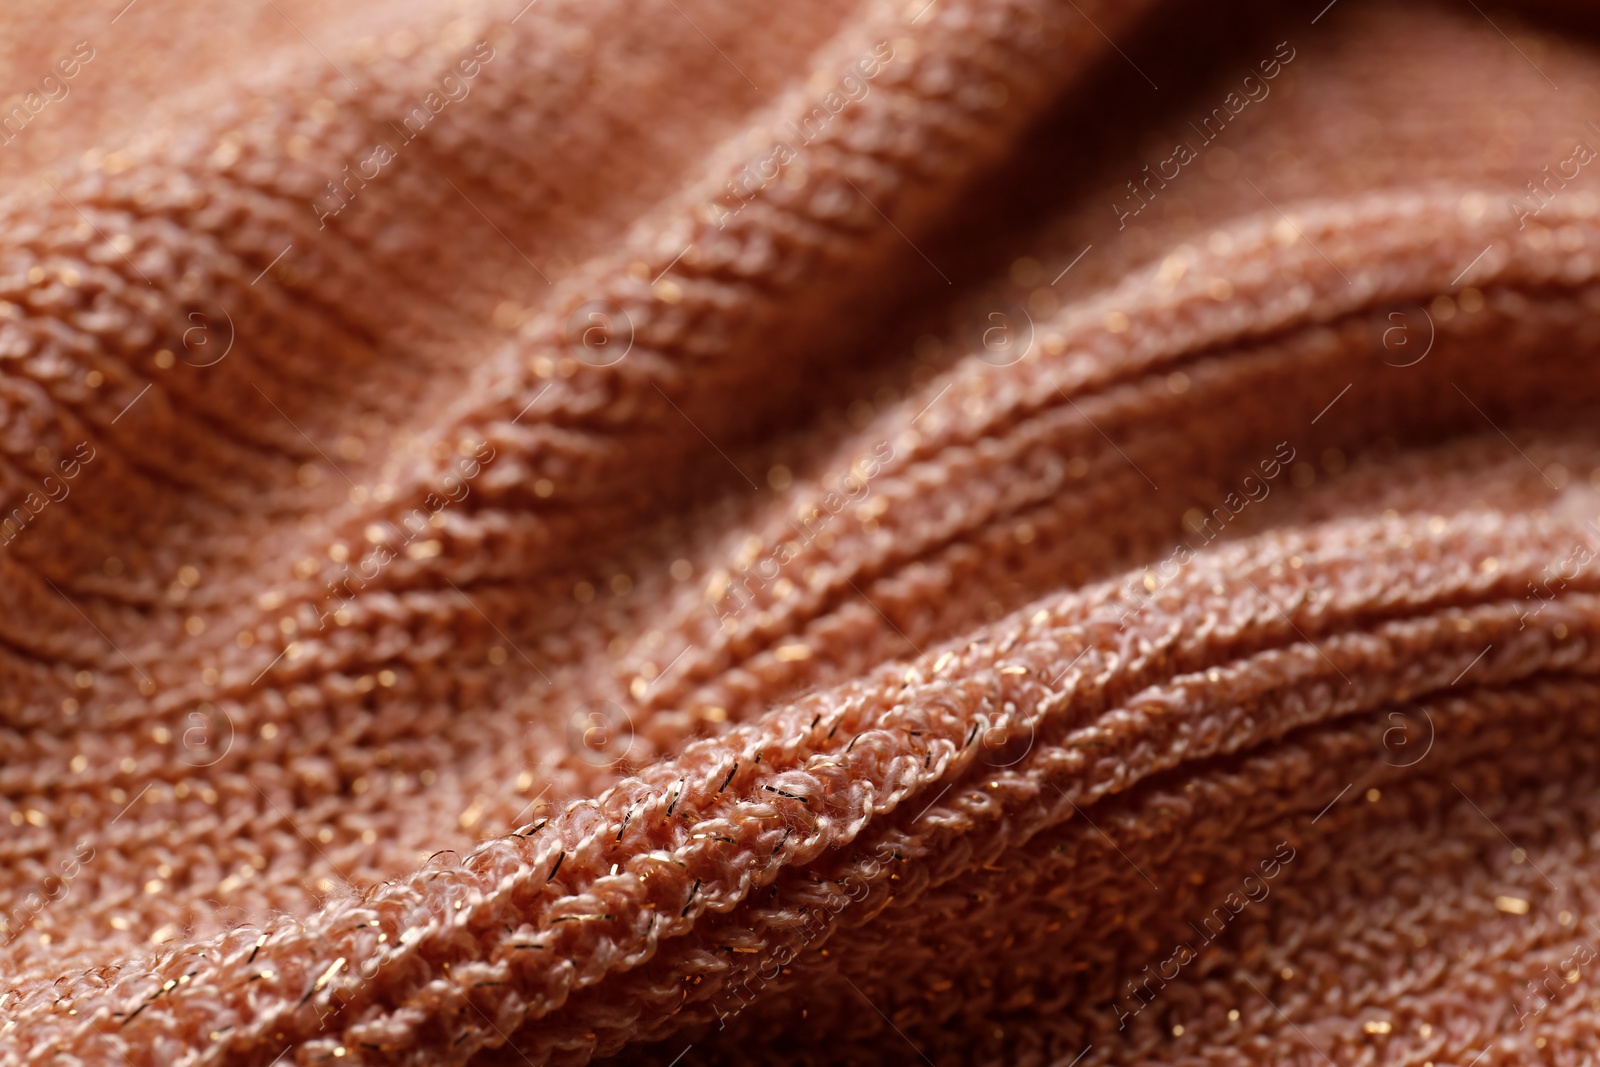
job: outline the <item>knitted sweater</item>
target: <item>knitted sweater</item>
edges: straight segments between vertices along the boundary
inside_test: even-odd
[[[218,4],[79,1],[0,17],[0,419],[0,1064],[1057,1064],[1589,1064],[1600,1054],[1600,377],[1600,61],[1582,5],[1159,4],[1149,0],[827,0],[757,9],[724,0]]]

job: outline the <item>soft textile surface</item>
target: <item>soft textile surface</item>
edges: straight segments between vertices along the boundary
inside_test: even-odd
[[[1600,61],[1582,5],[1184,4],[1123,0],[964,0],[748,5],[716,0],[222,4],[85,0],[0,11],[0,179],[0,918],[0,1064],[1026,1063],[1587,1064],[1600,1057],[1600,452]]]

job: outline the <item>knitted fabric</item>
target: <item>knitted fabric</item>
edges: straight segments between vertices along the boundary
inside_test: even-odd
[[[0,123],[0,1064],[1191,1064],[1586,1064],[1600,1055],[1600,377],[1600,58],[1582,5],[1159,4],[1149,0],[827,0],[757,9],[716,0],[219,5],[76,3],[0,14],[0,66],[16,93]]]

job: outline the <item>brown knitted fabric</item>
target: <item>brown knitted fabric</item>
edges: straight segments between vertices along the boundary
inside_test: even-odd
[[[1600,57],[1584,7],[987,0],[736,5],[719,0],[193,5],[79,1],[0,13],[0,178],[0,1065],[784,1063],[1585,1065],[1600,1060],[1600,506]]]

